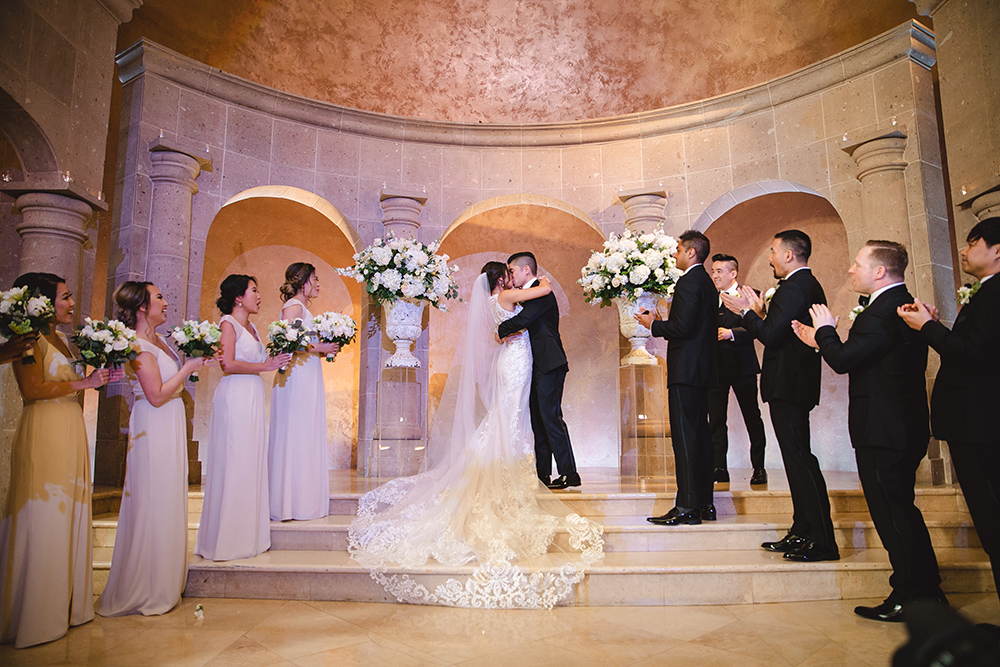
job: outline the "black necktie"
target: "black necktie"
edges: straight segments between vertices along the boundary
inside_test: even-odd
[[[858,302],[859,306],[863,307],[867,307],[870,302],[870,295],[859,295]]]

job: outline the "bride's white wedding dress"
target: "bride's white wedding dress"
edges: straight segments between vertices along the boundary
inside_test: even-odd
[[[498,346],[493,337],[497,324],[517,314],[504,310],[490,294],[482,274],[473,288],[463,350],[456,355],[460,365],[453,368],[435,420],[427,450],[434,463],[430,469],[413,477],[395,479],[363,496],[348,535],[348,551],[391,594],[403,602],[489,608],[550,608],[569,594],[584,575],[585,569],[603,556],[603,527],[570,511],[537,479],[528,405],[532,363],[528,332],[521,332]],[[411,569],[423,566],[431,558],[447,566],[474,565],[471,574],[451,577],[432,591],[405,574],[388,574],[388,569]],[[523,561],[545,556],[560,530],[567,533],[570,550],[579,553],[554,565],[526,566]]]

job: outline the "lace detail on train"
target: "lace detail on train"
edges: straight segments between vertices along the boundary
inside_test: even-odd
[[[413,477],[394,479],[363,496],[348,535],[348,550],[354,560],[371,571],[371,577],[401,602],[483,608],[550,608],[569,595],[591,565],[603,557],[603,527],[570,511],[537,480],[528,407],[532,359],[527,332],[520,332],[505,343],[496,358],[496,397],[479,423],[470,446],[463,447],[451,461]],[[462,572],[447,572],[447,579],[432,590],[409,575],[389,570],[421,568],[432,558],[448,568],[461,568]],[[503,309],[492,296],[489,305],[496,324],[516,315]],[[579,552],[569,558],[550,555],[551,561],[532,564],[517,563],[545,557],[553,545],[557,552]]]

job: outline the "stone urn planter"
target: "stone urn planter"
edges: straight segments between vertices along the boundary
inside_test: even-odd
[[[383,304],[386,334],[395,344],[395,353],[386,361],[386,367],[420,368],[420,361],[411,353],[411,348],[422,332],[422,317],[425,304],[425,300],[400,299],[395,301]]]
[[[638,298],[631,300],[620,298],[614,300],[618,308],[619,314],[620,331],[629,341],[632,347],[631,351],[621,359],[621,366],[636,365],[658,365],[658,359],[645,348],[646,343],[652,335],[650,329],[643,326],[634,319],[634,315],[644,310],[648,310],[655,313],[657,304],[663,296],[647,292],[643,292]]]

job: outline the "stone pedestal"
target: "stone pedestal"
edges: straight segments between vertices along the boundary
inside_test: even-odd
[[[624,477],[645,477],[674,475],[674,460],[669,425],[665,365],[629,365],[620,367],[619,379],[620,413],[621,417],[620,474]]]
[[[420,471],[427,442],[427,370],[420,368],[385,368],[381,372],[377,388],[376,412],[373,436],[359,468],[366,477],[392,478],[413,475]]]
[[[910,231],[904,172],[908,163],[903,157],[906,146],[907,136],[900,131],[894,131],[867,139],[845,149],[859,166],[858,178],[862,186],[862,205],[866,232],[869,237],[909,243]]]
[[[640,234],[653,231],[665,221],[664,209],[666,204],[666,192],[662,190],[636,189],[618,193],[618,198],[624,209],[626,218],[624,222],[626,228]]]
[[[396,238],[417,238],[418,231],[420,226],[419,215],[428,198],[422,194],[382,190],[380,194],[380,205],[383,211],[383,224],[387,234],[391,232]]]

